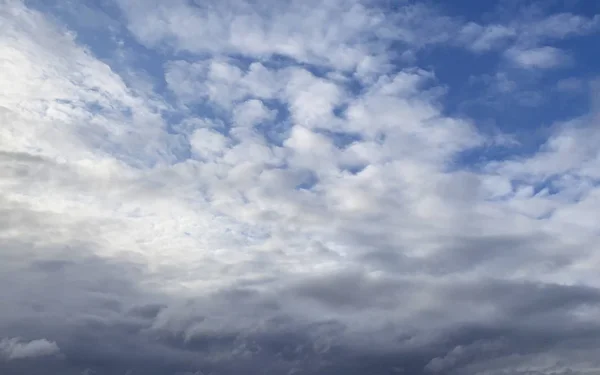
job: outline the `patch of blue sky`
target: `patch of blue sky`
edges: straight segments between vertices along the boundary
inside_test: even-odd
[[[347,147],[356,142],[359,142],[363,140],[363,138],[359,133],[355,133],[338,131],[333,131],[326,129],[316,129],[315,132],[327,136],[337,148],[342,149]]]
[[[367,166],[366,164],[357,164],[355,165],[346,165],[340,166],[342,171],[343,171],[352,175],[354,175],[358,174],[364,170]]]
[[[550,196],[558,194],[562,190],[560,184],[556,182],[561,178],[558,176],[552,176],[552,177],[536,182],[533,187],[533,195],[541,194]]]
[[[579,116],[589,111],[589,91],[587,85],[589,78],[598,74],[600,55],[597,45],[600,38],[597,31],[587,35],[575,35],[545,44],[565,51],[570,58],[568,62],[552,69],[526,69],[509,65],[503,54],[506,47],[475,53],[450,42],[445,45],[428,48],[417,54],[418,65],[426,67],[435,72],[436,80],[447,88],[447,94],[441,98],[443,111],[446,115],[468,118],[482,131],[493,129],[514,136],[519,143],[519,147],[512,145],[508,148],[491,145],[465,151],[456,157],[458,164],[471,165],[484,160],[497,160],[534,154],[547,139],[548,129],[556,123]],[[587,1],[571,2],[567,5],[559,2],[528,2],[528,4],[504,1],[484,2],[463,0],[440,5],[446,15],[459,15],[464,19],[477,22],[504,23],[513,22],[515,15],[521,11],[540,15],[560,12],[569,12],[591,18],[600,10],[600,3]],[[506,14],[510,14],[513,19],[504,19]]]
[[[301,180],[296,186],[296,190],[310,190],[314,187],[319,183],[319,179],[315,172],[309,171],[307,171],[302,175]]]
[[[289,134],[293,125],[290,116],[289,108],[276,99],[263,99],[262,101],[265,106],[271,110],[276,110],[274,119],[262,121],[254,126],[254,130],[256,131],[264,137],[266,141],[275,146],[283,146],[284,141],[288,138]]]
[[[527,127],[548,125],[557,120],[571,118],[588,110],[586,103],[581,101],[581,91],[564,92],[557,88],[560,82],[567,79],[574,80],[585,79],[595,70],[590,66],[579,66],[579,58],[577,58],[577,65],[544,72],[528,71],[522,69],[507,67],[496,50],[481,54],[476,54],[461,48],[450,46],[443,46],[425,52],[419,57],[423,64],[435,72],[436,80],[447,88],[447,94],[442,98],[444,114],[456,116],[466,116],[484,122],[493,119],[501,130],[511,133]],[[580,42],[576,54],[591,54],[587,50],[593,49],[589,42]],[[560,105],[568,100],[570,105]]]
[[[463,152],[458,157],[465,165],[483,161],[500,160],[518,156],[522,157],[533,155],[547,140],[552,128],[556,124],[582,115],[588,112],[590,108],[589,98],[590,92],[587,86],[585,73],[579,72],[550,73],[536,82],[521,85],[513,91],[504,93],[494,93],[489,91],[489,84],[466,84],[462,88],[458,85],[448,85],[449,89],[448,93],[443,99],[445,111],[452,116],[466,118],[476,125],[482,133],[494,134],[499,132],[511,136],[516,142],[505,145],[487,145]],[[561,82],[565,87],[561,89]]]

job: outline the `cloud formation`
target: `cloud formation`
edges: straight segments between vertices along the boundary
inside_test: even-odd
[[[546,7],[542,2],[521,7],[503,0],[476,14],[435,2],[424,4],[350,0],[314,1],[73,1],[68,8],[58,1],[0,0],[0,241],[0,325],[1,373],[122,374],[417,374],[598,374],[600,286],[596,214],[599,208],[598,99],[597,69],[585,64],[588,39],[598,36],[598,11]],[[568,111],[555,102],[574,103]]]

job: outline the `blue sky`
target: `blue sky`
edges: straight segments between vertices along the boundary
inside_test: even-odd
[[[0,309],[0,372],[8,375],[39,372],[82,375],[319,374],[600,374],[598,352],[600,293],[597,213],[600,208],[599,100],[600,90],[600,3],[591,0],[543,1],[223,0],[0,0],[0,289],[0,299],[10,307]]]

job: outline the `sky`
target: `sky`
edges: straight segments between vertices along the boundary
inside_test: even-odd
[[[429,0],[0,0],[0,373],[43,375],[318,375],[557,375],[600,374],[600,227],[597,220],[600,203],[600,3],[594,0]]]

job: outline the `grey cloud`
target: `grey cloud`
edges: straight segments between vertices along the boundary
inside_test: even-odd
[[[590,325],[565,325],[565,321],[577,307],[598,305],[599,291],[590,288],[498,283],[467,283],[459,288],[440,286],[436,295],[448,311],[469,315],[469,304],[486,305],[501,312],[502,321],[487,320],[486,326],[456,329],[451,327],[437,333],[434,341],[414,341],[420,334],[401,332],[390,315],[390,329],[369,339],[352,333],[357,328],[339,320],[302,323],[302,310],[289,311],[272,303],[299,298],[298,308],[309,308],[311,300],[317,301],[333,313],[351,309],[356,312],[410,306],[410,295],[424,287],[395,281],[372,282],[359,272],[303,278],[280,289],[275,298],[250,290],[233,289],[215,293],[212,297],[194,302],[178,301],[150,302],[159,298],[136,291],[132,270],[115,263],[110,264],[86,258],[33,261],[29,267],[34,273],[16,273],[4,266],[2,274],[28,283],[26,295],[42,289],[49,299],[36,298],[38,307],[11,318],[12,330],[4,326],[2,332],[41,333],[51,341],[56,341],[65,356],[61,363],[54,361],[0,366],[8,375],[43,367],[70,374],[89,368],[99,374],[142,373],[166,375],[187,371],[220,374],[234,374],[244,370],[274,374],[291,371],[308,374],[337,373],[361,374],[365,371],[384,374],[407,372],[416,374],[438,368],[451,369],[457,373],[484,360],[497,361],[512,352],[532,356],[552,348],[560,353],[560,343],[594,338],[598,329]],[[162,326],[161,330],[183,323],[184,331],[152,331],[161,315],[170,309],[172,326]],[[225,326],[207,326],[201,330],[197,324],[218,316],[230,317]],[[250,319],[247,325],[234,324],[241,317]],[[47,276],[38,282],[32,277],[41,273]],[[0,291],[6,301],[7,290],[3,287]],[[436,317],[425,312],[427,322]],[[66,313],[73,316],[69,321],[62,320]],[[80,281],[69,285],[58,280]],[[485,349],[481,343],[497,343]],[[104,298],[97,299],[99,295],[110,297],[107,305]],[[84,276],[93,282],[81,284]],[[470,348],[466,350],[453,350],[459,346]],[[371,348],[363,343],[373,341]],[[444,313],[436,319],[445,320]]]
[[[0,352],[6,359],[10,360],[30,358],[58,355],[60,352],[58,345],[54,342],[49,341],[45,339],[37,339],[29,341],[24,341],[19,338],[7,338],[0,340]]]
[[[3,352],[10,358],[30,359],[37,355],[47,354],[60,348],[63,359],[58,361],[37,360],[28,364],[0,364],[2,374],[35,373],[41,369],[55,369],[56,373],[79,373],[86,368],[92,368],[99,374],[122,374],[129,368],[134,368],[138,371],[151,370],[158,374],[168,374],[193,368],[197,362],[192,354],[171,350],[143,333],[152,323],[160,304],[161,297],[142,291],[136,286],[135,277],[137,266],[111,262],[95,257],[89,253],[89,246],[72,247],[63,259],[55,248],[37,246],[31,243],[8,241],[4,239],[0,243],[4,251],[18,251],[22,253],[37,248],[36,257],[43,256],[44,260],[32,259],[30,265],[4,262],[0,269],[2,284],[0,295],[6,307],[0,313],[0,331],[4,335],[20,335],[24,337],[46,336],[45,340],[25,342],[2,341]]]
[[[345,271],[318,277],[309,277],[300,281],[286,292],[292,293],[300,298],[311,299],[334,309],[350,309],[354,311],[362,309],[393,307],[403,303],[404,297],[408,296],[410,290],[416,287],[410,283],[404,283],[393,280],[377,280],[370,279],[360,272]]]

